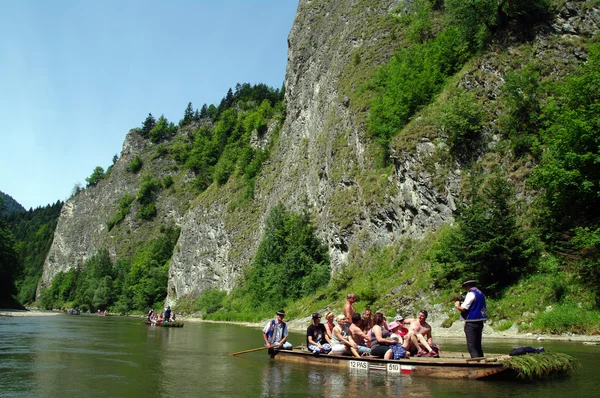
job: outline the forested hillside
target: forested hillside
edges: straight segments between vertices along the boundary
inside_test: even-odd
[[[106,308],[120,312],[137,311],[170,303],[179,311],[216,319],[260,320],[285,305],[290,318],[302,318],[316,310],[339,310],[348,291],[359,294],[358,310],[370,307],[406,314],[428,307],[435,326],[449,326],[459,317],[452,305],[464,277],[476,278],[489,299],[490,326],[498,330],[594,333],[600,332],[600,166],[599,102],[600,98],[600,5],[597,1],[393,0],[368,1],[358,0],[312,2],[301,0],[290,37],[286,83],[281,90],[260,85],[240,84],[226,94],[221,103],[194,110],[190,102],[179,124],[149,115],[126,138],[122,153],[108,170],[96,167],[81,190],[65,203],[43,271],[38,300],[44,307],[79,306],[87,309]]]
[[[21,205],[9,195],[4,193],[0,190],[0,196],[3,200],[4,204],[4,207],[3,214],[8,214],[12,213],[16,211],[21,211],[25,210],[22,205]]]

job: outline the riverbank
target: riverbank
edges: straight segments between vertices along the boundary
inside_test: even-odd
[[[534,340],[540,342],[545,340],[560,341],[569,341],[587,343],[600,344],[600,336],[596,335],[590,336],[585,335],[567,334],[555,335],[536,333],[520,333],[515,325],[509,329],[501,332],[497,331],[490,327],[484,327],[484,338],[499,339],[507,339]],[[0,317],[27,317],[54,316],[62,314],[58,311],[54,311],[34,309],[21,310],[7,309],[0,309]],[[442,327],[435,322],[431,322],[434,337],[453,338],[464,338],[463,326],[460,322],[456,322],[449,328]],[[267,321],[258,323],[254,322],[219,321],[207,320],[195,317],[187,317],[179,316],[177,320],[188,322],[233,324],[253,328],[261,329]],[[306,325],[310,324],[310,318],[301,318],[303,319],[292,320],[288,322],[289,330],[300,333],[304,333],[306,329]]]
[[[58,311],[45,310],[33,309],[20,310],[12,309],[0,309],[0,316],[9,317],[29,317],[50,316],[54,316],[62,314]]]
[[[512,339],[529,340],[540,342],[544,340],[589,343],[600,345],[600,336],[596,335],[591,336],[571,334],[554,335],[538,333],[519,333],[517,328],[514,324],[510,329],[500,332],[488,327],[484,327],[484,338],[504,340]],[[456,322],[449,328],[444,328],[432,321],[433,337],[454,338],[464,339],[463,323]],[[192,317],[178,317],[178,320],[187,322],[231,324],[254,328],[262,329],[267,321],[259,323],[247,322],[225,321],[215,321]],[[292,320],[287,322],[289,330],[303,334],[310,323],[310,317],[297,320]]]

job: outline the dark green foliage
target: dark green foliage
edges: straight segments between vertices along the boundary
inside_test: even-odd
[[[543,214],[539,221],[546,230],[553,231],[567,230],[577,225],[584,225],[597,222],[600,217],[600,208],[597,201],[600,195],[600,120],[598,116],[600,109],[600,43],[590,47],[588,63],[582,66],[581,70],[556,88],[558,95],[549,100],[542,113],[543,127],[540,134],[544,149],[539,166],[535,169],[531,184],[542,191],[544,205],[548,210],[547,214]]]
[[[564,376],[569,374],[578,367],[578,363],[576,359],[568,354],[558,353],[546,353],[529,354],[511,357],[507,360],[503,362],[506,367],[515,371],[520,379],[527,380],[545,379],[560,376]]]
[[[16,281],[18,290],[18,299],[22,304],[32,303],[35,299],[35,294],[40,277],[42,273],[42,267],[51,245],[59,216],[64,202],[58,201],[54,204],[27,211],[12,213],[7,217],[7,221],[16,241],[16,251],[23,270]]]
[[[220,185],[226,184],[230,177],[235,174],[241,177],[245,185],[241,199],[245,200],[253,196],[255,177],[268,155],[266,151],[253,149],[250,145],[250,135],[255,134],[259,137],[263,137],[268,131],[268,121],[272,119],[274,115],[273,101],[279,101],[280,93],[264,85],[251,86],[248,84],[236,85],[236,93],[231,92],[221,103],[232,105],[220,107],[219,115],[213,118],[214,126],[204,125],[198,128],[194,135],[194,141],[192,145],[183,141],[175,141],[171,147],[171,152],[177,161],[183,163],[196,174],[195,185],[201,191],[207,188],[211,183],[215,182]]]
[[[154,240],[140,247],[131,258],[125,258],[118,261],[114,267],[107,250],[101,250],[87,261],[81,271],[74,268],[66,272],[58,273],[54,278],[52,284],[49,288],[42,291],[40,299],[42,306],[49,309],[62,307],[66,304],[88,310],[113,308],[121,312],[125,312],[133,310],[144,310],[155,303],[164,301],[166,296],[168,276],[168,264],[179,235],[179,229],[170,227],[161,229],[161,235]]]
[[[90,186],[94,186],[105,177],[105,173],[103,168],[99,166],[97,166],[93,171],[91,175],[85,179],[88,187]]]
[[[583,282],[591,291],[595,293],[596,301],[596,306],[600,308],[600,227],[579,227],[575,229],[575,235],[571,242],[576,250],[580,252],[580,259],[574,263],[575,269]]]
[[[9,195],[4,193],[0,190],[0,202],[3,201],[4,205],[0,205],[0,216],[5,215],[19,211],[25,211],[22,205],[21,205]]]
[[[519,74],[510,72],[505,75],[505,84],[501,87],[502,95],[502,100],[506,107],[503,117],[500,120],[500,127],[505,135],[507,136],[516,155],[521,156],[527,152],[539,157],[540,152],[539,132],[540,104],[541,95],[540,90],[540,80],[539,67],[534,64],[526,66]]]
[[[4,302],[10,300],[13,295],[17,293],[15,282],[21,272],[21,264],[18,257],[16,249],[16,243],[14,237],[5,221],[1,211],[0,212],[0,301]],[[0,197],[0,211],[3,207],[3,201]]]
[[[483,124],[483,109],[477,102],[473,95],[458,89],[445,105],[441,108],[439,116],[439,121],[441,129],[447,134],[447,141],[453,154],[457,157],[470,152],[479,139]]]
[[[132,194],[124,194],[119,201],[119,206],[116,215],[112,219],[107,222],[107,226],[109,231],[116,225],[125,219],[125,218],[129,212],[131,205],[135,198]]]
[[[142,177],[141,184],[137,194],[137,199],[140,204],[140,208],[138,214],[141,219],[148,220],[152,219],[156,215],[157,211],[155,204],[156,198],[162,186],[161,182],[150,175],[146,175]]]
[[[170,175],[168,175],[163,178],[162,183],[163,188],[166,189],[170,188],[174,183],[173,177]]]
[[[459,281],[467,277],[475,278],[490,296],[496,295],[522,275],[530,271],[530,260],[538,254],[530,247],[517,224],[512,190],[506,180],[497,175],[491,175],[487,181],[477,176],[472,178],[468,200],[460,209],[455,226],[450,228],[437,245],[432,248],[432,277],[439,286],[460,286]]]
[[[136,155],[130,162],[126,168],[127,171],[132,173],[136,173],[142,169],[143,163],[139,155]]]
[[[330,277],[329,259],[326,246],[321,243],[316,235],[307,213],[298,215],[288,211],[280,204],[271,210],[266,220],[265,233],[252,264],[246,273],[245,288],[249,294],[252,305],[264,308],[278,308],[284,306],[287,302],[312,293],[318,288],[327,284]]]
[[[435,39],[425,43],[414,45],[401,51],[393,57],[391,61],[378,72],[374,84],[378,95],[372,104],[369,120],[369,129],[376,139],[383,147],[387,147],[391,137],[395,136],[417,110],[428,104],[441,89],[447,78],[458,70],[466,59],[466,50],[462,41],[456,30],[449,29],[439,34]]]
[[[132,284],[126,288],[124,294],[130,295],[134,308],[142,309],[150,307],[155,302],[163,301],[166,297],[167,292],[168,272],[169,261],[178,238],[180,230],[176,228],[165,228],[162,235],[152,242],[137,251],[132,260],[128,275],[128,279]]]
[[[228,294],[225,291],[216,289],[210,289],[205,291],[201,294],[197,300],[196,305],[198,310],[202,311],[206,314],[211,314],[222,308],[224,301]]]
[[[151,142],[158,143],[164,140],[168,140],[175,135],[177,131],[177,127],[173,123],[168,121],[162,114],[154,126],[149,132],[148,136]]]
[[[180,122],[180,126],[182,127],[191,124],[194,120],[194,112],[191,101],[189,102],[184,112],[184,117]]]
[[[156,123],[156,121],[154,117],[153,117],[151,113],[150,113],[144,121],[142,127],[140,131],[140,135],[145,138],[149,138],[150,132],[154,127]]]
[[[516,31],[529,31],[535,22],[541,21],[549,17],[550,0],[446,0],[444,3],[449,25],[457,27],[472,50],[479,50],[487,43],[491,35],[498,31],[510,28]]]

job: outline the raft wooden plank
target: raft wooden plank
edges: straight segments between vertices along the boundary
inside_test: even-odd
[[[385,360],[374,357],[363,357],[359,358],[334,355],[323,355],[315,356],[311,353],[301,350],[280,350],[273,359],[298,363],[352,369],[352,371],[386,371],[391,374],[403,375],[426,376],[440,378],[456,378],[479,379],[498,374],[506,370],[501,362],[467,362],[463,354],[455,353],[448,353],[448,359],[445,353],[443,358],[414,358],[399,360]],[[400,372],[394,365],[391,370],[389,364],[400,365]]]

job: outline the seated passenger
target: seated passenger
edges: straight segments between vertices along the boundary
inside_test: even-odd
[[[393,355],[390,345],[398,343],[389,337],[390,334],[388,330],[384,328],[384,315],[380,312],[375,312],[373,319],[373,326],[371,332],[371,355],[386,359],[391,359]]]
[[[396,359],[407,358],[410,356],[409,348],[411,343],[409,338],[404,339],[408,332],[408,329],[404,328],[402,323],[401,323],[395,321],[389,324],[390,332],[390,338],[397,341],[397,344],[389,345],[392,349],[393,355],[392,359]]]
[[[370,343],[365,333],[361,329],[363,321],[361,316],[358,312],[352,315],[352,323],[349,327],[349,331],[353,340],[357,345],[359,354],[364,355],[370,355],[371,350],[368,346]]]
[[[353,340],[349,332],[349,325],[345,315],[341,314],[336,317],[338,325],[333,328],[333,333],[331,341],[332,350],[330,354],[342,355],[351,354],[356,357],[360,357],[357,345]]]
[[[324,325],[320,321],[320,317],[319,313],[312,313],[312,322],[307,329],[307,347],[313,354],[317,355],[322,353],[326,354],[330,352],[332,348],[330,344],[330,339],[327,334]]]
[[[333,335],[333,328],[335,327],[334,320],[335,315],[331,312],[327,312],[326,317],[325,315],[326,322],[324,325],[328,336],[331,339]]]
[[[411,354],[419,356],[424,356],[439,357],[438,352],[432,348],[432,341],[431,326],[426,321],[428,314],[426,310],[421,310],[418,315],[418,317],[404,320],[404,324],[409,324],[409,332],[407,336],[411,341],[410,350]]]
[[[283,309],[276,312],[275,319],[270,320],[265,326],[262,331],[265,344],[269,349],[276,348],[292,350],[292,343],[287,342],[288,334],[287,326],[283,319],[285,315],[285,311]]]

